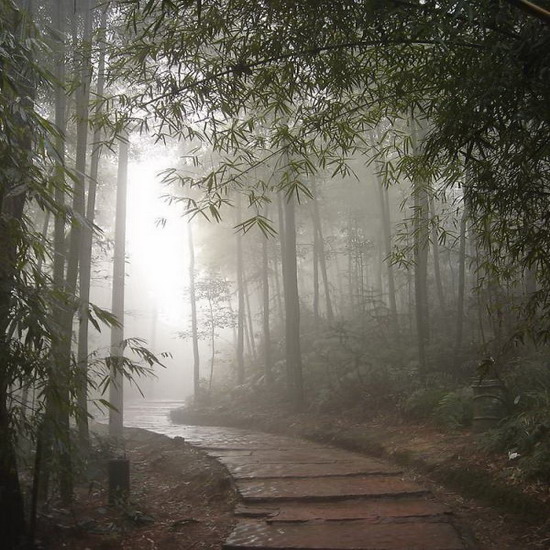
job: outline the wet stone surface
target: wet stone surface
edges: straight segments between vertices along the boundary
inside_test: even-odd
[[[464,545],[450,521],[450,515],[422,486],[402,478],[400,471],[387,463],[358,454],[291,438],[231,430],[202,432],[200,426],[185,439],[202,448],[225,465],[233,477],[242,502],[236,511],[239,521],[224,546],[225,550],[300,550],[465,550]]]
[[[276,524],[270,524],[256,520],[247,520],[239,523],[224,545],[224,550],[255,549],[275,549],[296,550],[301,549],[344,550],[464,550],[452,526],[448,523],[418,522],[413,523],[375,524],[365,521],[319,522]]]
[[[273,479],[237,480],[236,485],[239,492],[245,501],[294,500],[317,501],[321,499],[342,500],[351,497],[409,496],[426,494],[427,490],[416,484],[405,481],[396,476],[377,476],[337,477],[327,476],[322,478]]]
[[[306,477],[311,478],[333,476],[353,476],[367,473],[372,475],[397,474],[399,471],[376,461],[360,460],[349,462],[305,463],[247,463],[243,464],[238,460],[224,461],[223,462],[235,479],[280,478],[287,478]]]
[[[182,437],[188,442],[202,449],[225,465],[233,477],[242,502],[235,511],[238,518],[237,525],[224,544],[224,550],[457,550],[473,549],[471,545],[464,545],[452,524],[452,517],[423,487],[402,478],[399,471],[386,463],[357,454],[294,438],[251,432],[247,430],[202,426],[169,425],[164,414],[174,403],[165,403],[158,414],[140,418],[137,408],[130,422],[172,437]]]
[[[284,522],[299,522],[317,520],[355,520],[360,519],[375,522],[402,521],[411,521],[417,518],[423,518],[428,521],[441,521],[446,519],[450,512],[440,504],[427,498],[416,498],[396,499],[385,498],[381,499],[350,499],[341,501],[307,502],[299,502],[279,503],[276,507],[272,504],[262,505],[240,505],[236,510],[236,514],[245,517],[251,517],[264,518],[267,523]]]

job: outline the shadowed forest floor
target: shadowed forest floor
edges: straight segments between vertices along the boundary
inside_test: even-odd
[[[234,523],[233,512],[236,499],[228,474],[218,462],[184,442],[182,438],[173,439],[140,429],[126,428],[125,433],[126,454],[131,464],[131,493],[128,503],[119,507],[108,506],[108,499],[105,451],[96,454],[94,481],[78,486],[75,505],[71,511],[51,506],[48,514],[39,517],[39,548],[50,550],[66,549],[71,550],[157,550],[218,550],[231,531]],[[103,427],[99,427],[100,433],[105,431]]]

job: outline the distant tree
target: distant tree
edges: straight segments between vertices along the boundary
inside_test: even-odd
[[[117,188],[115,230],[115,240],[113,262],[112,297],[112,313],[118,322],[111,329],[111,381],[109,399],[111,406],[109,410],[109,435],[121,438],[123,427],[123,388],[124,381],[122,361],[123,357],[124,337],[125,271],[126,256],[125,252],[126,228],[126,206],[127,194],[129,142],[127,136],[122,136],[120,140],[118,159]]]
[[[187,224],[189,262],[188,266],[189,274],[189,294],[191,310],[191,333],[193,352],[193,390],[194,402],[197,406],[201,400],[200,381],[200,363],[199,340],[199,333],[197,309],[196,277],[195,260],[195,250],[192,225],[192,220],[189,220]]]
[[[288,394],[292,407],[298,410],[305,406],[304,396],[303,373],[300,337],[300,305],[298,288],[297,269],[296,230],[295,210],[296,192],[295,182],[289,179],[287,187],[287,194],[282,202],[283,208],[283,215],[284,231],[282,235],[284,239],[282,266],[285,312],[285,348]]]

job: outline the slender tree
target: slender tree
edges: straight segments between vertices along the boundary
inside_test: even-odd
[[[283,282],[285,301],[285,336],[287,381],[289,397],[293,408],[299,411],[304,405],[304,394],[300,337],[300,310],[297,275],[295,203],[294,193],[290,193],[283,202],[284,235],[283,258]]]
[[[22,491],[19,478],[15,444],[16,436],[12,417],[11,386],[23,378],[21,357],[17,357],[13,334],[17,332],[18,303],[14,298],[14,292],[22,290],[17,266],[26,265],[26,225],[24,217],[24,207],[28,197],[29,184],[37,183],[33,167],[33,141],[38,138],[35,126],[39,121],[34,108],[36,81],[34,70],[35,52],[29,39],[34,38],[31,25],[32,15],[32,5],[22,2],[22,6],[15,2],[5,1],[0,4],[0,18],[4,39],[0,54],[2,73],[0,88],[1,121],[3,138],[0,147],[0,160],[2,167],[0,174],[0,531],[2,535],[2,544],[7,548],[17,548],[23,545],[26,532],[26,523]],[[41,311],[33,311],[38,317]]]
[[[390,213],[388,191],[383,182],[379,174],[376,175],[381,215],[383,235],[383,245],[385,257],[388,287],[388,295],[390,311],[395,334],[399,335],[399,323],[397,309],[397,304],[393,264],[391,256],[392,252],[391,218]]]
[[[269,390],[273,385],[273,362],[271,338],[270,311],[271,311],[270,302],[269,267],[269,242],[267,236],[263,236],[262,241],[262,315],[264,363],[265,379],[266,386]],[[268,211],[266,208],[266,219],[268,216]]]
[[[192,227],[192,220],[189,220],[187,224],[188,249],[189,259],[188,269],[189,271],[189,288],[190,294],[191,316],[192,345],[193,349],[193,377],[194,401],[195,405],[199,405],[201,400],[200,377],[200,359],[198,329],[197,306],[195,275],[195,251]]]
[[[419,373],[421,378],[425,379],[427,364],[426,347],[429,341],[428,274],[429,229],[428,182],[425,178],[415,177],[413,181],[414,216],[414,275],[415,297],[416,326],[420,368]],[[417,155],[421,154],[422,141],[424,133],[415,119],[411,119],[411,134],[413,145]]]
[[[112,408],[109,409],[109,434],[114,437],[121,437],[123,428],[123,378],[121,359],[123,355],[124,323],[125,265],[126,215],[126,201],[127,193],[129,142],[127,137],[123,136],[119,140],[116,210],[115,241],[113,267],[112,298],[112,312],[118,323],[111,328],[111,378],[109,398]]]
[[[332,324],[334,317],[326,262],[326,256],[321,219],[319,208],[317,192],[318,187],[314,179],[313,181],[313,197],[312,201],[313,213],[314,237],[314,269],[320,271],[324,289],[327,323]],[[317,283],[313,286],[317,288],[317,310],[318,308],[318,273],[317,276]],[[317,269],[315,259],[318,261],[318,270]]]
[[[237,382],[240,386],[245,382],[244,359],[245,316],[245,299],[244,276],[244,270],[242,242],[243,237],[241,231],[237,231],[236,235],[237,243],[237,256],[236,260],[237,264],[237,295],[238,299],[237,322],[237,346],[236,350],[237,372]],[[237,209],[238,223],[241,219],[241,198],[239,193],[237,200]]]
[[[88,374],[88,360],[89,348],[88,343],[92,242],[95,213],[98,175],[99,170],[101,129],[96,127],[93,134],[88,190],[86,208],[86,223],[82,228],[82,244],[80,248],[80,293],[79,326],[77,360],[81,374],[79,388],[78,399],[79,413],[78,418],[79,440],[82,452],[87,455],[89,444],[89,438],[87,402],[88,388],[87,384]],[[106,48],[105,38],[108,4],[105,4],[101,12],[101,19],[99,25],[99,55],[97,73],[96,96],[101,99],[104,94],[105,64]],[[80,116],[84,117],[88,114],[84,102],[89,100],[89,87],[91,79],[89,54],[85,51],[85,57],[83,61],[81,86],[86,87],[80,93],[82,104],[80,108]],[[79,135],[87,133],[87,119],[81,118],[79,122]],[[77,159],[77,172],[85,168],[85,155],[81,154]],[[86,36],[91,33],[91,15],[87,15],[85,39],[91,40],[91,36]],[[98,119],[102,113],[102,103],[98,102],[95,113]],[[83,135],[79,144],[80,148],[84,148],[86,144]]]

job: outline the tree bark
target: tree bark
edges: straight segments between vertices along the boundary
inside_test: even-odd
[[[283,282],[285,298],[285,332],[286,354],[287,382],[289,396],[293,409],[298,410],[302,409],[304,405],[304,395],[300,338],[300,311],[297,278],[296,233],[294,196],[290,196],[283,202],[284,228]]]
[[[196,298],[195,273],[195,254],[192,227],[192,219],[187,222],[187,229],[189,256],[189,281],[190,291],[191,313],[192,346],[193,348],[193,379],[194,401],[195,405],[199,405],[202,397],[200,387],[200,359],[198,335],[197,303]]]
[[[414,279],[415,285],[415,303],[417,338],[420,368],[418,372],[423,380],[426,376],[427,364],[426,347],[429,341],[429,313],[427,279],[428,269],[429,231],[428,182],[416,177],[413,183],[414,207],[414,249],[415,271]],[[411,120],[413,145],[416,155],[421,154],[421,138],[417,121],[413,119]]]
[[[243,280],[245,303],[246,307],[247,335],[248,348],[254,364],[257,362],[257,358],[256,345],[254,337],[254,327],[253,318],[251,310],[249,287],[247,282],[246,277],[243,276]]]
[[[432,247],[434,266],[434,273],[438,298],[441,310],[444,315],[446,321],[446,307],[443,283],[441,275],[439,245],[438,232],[434,222],[432,225],[431,232]],[[430,213],[433,219],[435,217],[435,207],[433,199],[430,199],[429,203]]]
[[[237,347],[236,351],[237,369],[237,385],[243,385],[245,380],[244,363],[244,349],[245,313],[244,280],[243,249],[242,251],[242,234],[240,230],[236,233],[237,243],[237,286],[238,300],[237,323]],[[237,200],[237,214],[238,218],[237,222],[240,222],[241,214],[241,198],[239,193]]]
[[[268,239],[265,235],[262,241],[262,290],[263,308],[262,315],[263,337],[264,365],[266,387],[269,389],[273,387],[273,364],[270,329],[270,287],[269,282]]]
[[[0,448],[0,530],[3,547],[16,548],[25,541],[26,527],[23,498],[19,478],[15,444],[16,436],[9,412],[10,384],[20,376],[10,361],[10,337],[8,333],[13,303],[12,291],[17,278],[18,243],[23,225],[23,211],[27,193],[8,193],[20,185],[26,185],[27,172],[30,162],[32,147],[32,127],[17,115],[10,115],[15,117],[3,126],[3,145],[0,149],[1,164],[0,179]],[[0,92],[13,101],[19,101],[22,107],[30,111],[33,107],[35,91],[34,81],[28,67],[13,67],[2,67],[9,74],[11,82],[18,86],[15,90],[4,84],[4,78],[0,84]],[[9,23],[3,31],[13,37],[13,43],[6,39],[4,46],[15,50],[13,54],[19,54],[19,42],[25,40],[28,35],[22,11],[5,6],[4,19]]]
[[[459,248],[458,284],[457,309],[455,341],[455,366],[458,366],[458,358],[461,351],[463,339],[465,292],[466,258],[466,230],[468,215],[466,203],[464,201],[464,207],[460,223]]]
[[[123,377],[121,360],[123,356],[124,324],[125,259],[126,211],[129,142],[126,136],[120,136],[118,164],[115,237],[112,291],[112,312],[118,321],[117,325],[113,326],[111,330],[111,359],[112,363],[110,375],[111,381],[110,385],[109,400],[114,409],[109,409],[109,435],[118,438],[122,437],[123,425]]]
[[[77,360],[80,376],[78,391],[78,404],[80,413],[77,419],[80,451],[86,456],[89,451],[89,435],[87,401],[88,393],[88,354],[89,310],[91,275],[91,263],[93,228],[95,209],[98,173],[100,154],[99,142],[101,137],[100,129],[96,129],[93,135],[88,192],[86,208],[86,224],[82,229],[82,241],[80,257],[80,304]],[[102,97],[104,93],[105,51],[104,31],[105,33],[108,6],[104,5],[100,22],[101,41],[98,64],[97,87],[96,93],[98,97]],[[86,88],[82,94],[81,115],[87,115],[87,107],[89,100],[89,89],[91,77],[90,59],[87,57],[83,73],[83,84]],[[79,122],[79,130],[83,135],[80,147],[86,148],[84,137],[87,133],[88,127],[87,120],[81,118]],[[91,40],[91,14],[88,14],[86,24],[85,40]],[[80,160],[80,168],[85,169],[85,155],[81,155]],[[97,105],[96,115],[101,115],[101,104]]]
[[[315,265],[315,259],[317,260],[325,294],[325,302],[327,322],[332,325],[334,317],[329,285],[323,234],[317,194],[317,185],[313,181],[313,188],[314,192],[313,201],[314,244],[314,267]],[[318,281],[317,283],[317,303],[319,302]]]
[[[399,323],[397,311],[397,305],[393,265],[391,260],[392,248],[391,221],[388,192],[378,174],[377,179],[382,220],[383,235],[385,259],[387,265],[388,299],[391,319],[395,335],[399,335]]]

